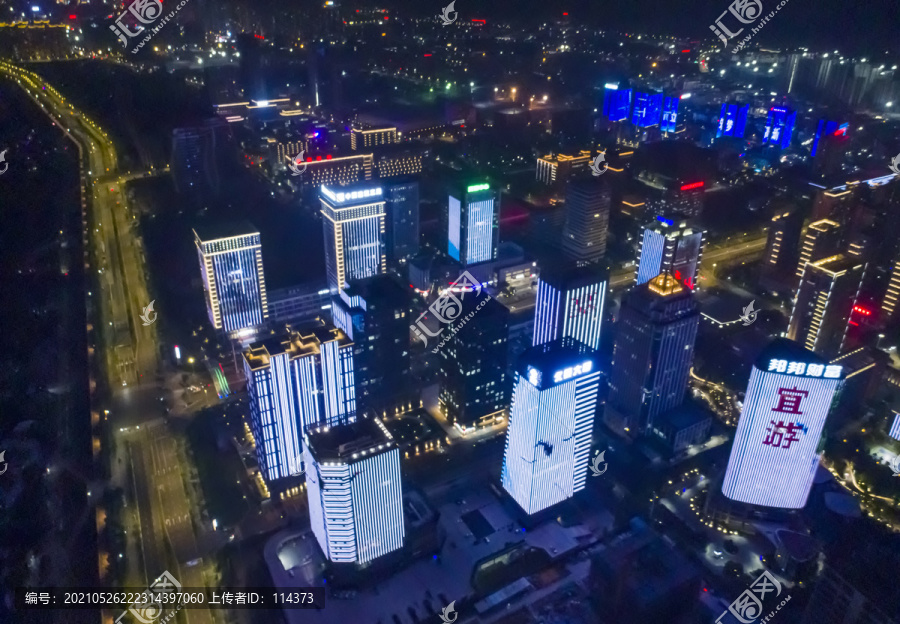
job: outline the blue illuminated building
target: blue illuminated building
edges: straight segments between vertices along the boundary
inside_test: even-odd
[[[276,480],[301,474],[302,468],[303,437],[311,427],[322,426],[334,427],[356,420],[356,404],[353,359],[353,343],[343,331],[323,324],[304,332],[290,331],[286,337],[273,337],[251,345],[244,353],[244,370],[248,383],[251,431],[254,438],[260,472],[268,485]]]
[[[848,123],[841,124],[839,125],[837,121],[821,120],[818,123],[811,154],[813,157],[816,156],[820,139],[824,136],[828,135],[839,136],[846,136],[849,125]]]
[[[632,122],[635,126],[643,128],[654,126],[660,123],[663,100],[663,94],[651,94],[638,92],[636,95],[634,108],[632,114]]]
[[[661,130],[665,132],[676,132],[677,119],[680,101],[681,97],[666,97],[664,103],[662,115]]]
[[[245,223],[220,227],[213,225],[195,229],[194,236],[200,264],[207,307],[210,320],[215,329],[231,334],[238,334],[254,330],[265,323],[268,317],[268,304],[263,269],[259,231],[252,224]]]
[[[769,112],[767,118],[766,126],[763,138],[763,145],[771,145],[776,146],[782,149],[789,147],[796,120],[796,112],[787,108],[777,107],[772,107]]]
[[[617,85],[611,84],[607,84],[605,89],[603,110],[603,114],[611,121],[620,121],[627,120],[631,103],[632,93],[632,89],[620,89]]]
[[[526,513],[533,514],[567,499],[584,488],[587,476],[593,423],[600,381],[600,371],[591,353],[570,338],[530,348],[520,359],[511,410],[501,477],[502,486]]]
[[[744,105],[723,103],[720,114],[717,138],[724,136],[743,138],[745,133],[749,105]]]
[[[478,183],[450,193],[448,203],[448,254],[464,266],[496,259],[499,241],[499,204],[497,192],[492,190],[488,183]]]

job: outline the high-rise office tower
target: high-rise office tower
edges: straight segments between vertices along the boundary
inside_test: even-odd
[[[844,348],[851,319],[865,273],[866,263],[859,259],[839,254],[831,257],[807,264],[796,294],[787,336],[823,357],[836,357]]]
[[[452,191],[449,196],[448,223],[448,254],[464,266],[497,259],[499,239],[499,194],[490,188],[488,182],[467,185],[464,190],[460,189]]]
[[[567,258],[582,266],[599,262],[604,258],[606,250],[610,205],[610,190],[600,182],[592,180],[574,180],[567,183],[565,197],[565,223],[563,229],[563,249]]]
[[[633,435],[651,425],[656,416],[681,404],[686,391],[700,315],[691,291],[668,274],[662,274],[643,284],[635,286],[624,298],[619,317],[609,384],[610,392],[604,419],[614,429],[625,430]]]
[[[839,251],[841,243],[842,234],[840,224],[828,219],[811,222],[807,228],[800,251],[800,256],[796,271],[797,277],[801,277],[807,264],[833,255]]]
[[[475,314],[460,328],[461,320],[455,324],[459,331],[449,336],[445,344],[438,349],[440,390],[440,405],[447,419],[463,432],[482,425],[493,424],[508,405],[507,360],[509,325],[509,314],[508,309],[494,299],[486,300],[486,293],[477,298],[471,293],[462,293],[461,311],[457,318],[464,319],[471,313]],[[445,340],[445,335],[455,330],[445,326],[437,340]]]
[[[763,263],[763,272],[773,274],[795,269],[798,260],[799,242],[803,221],[802,210],[786,206],[772,217],[767,236],[767,243]]]
[[[195,245],[197,249],[210,321],[215,329],[229,333],[247,331],[263,326],[268,318],[268,305],[264,275],[259,231],[249,223],[221,226],[203,226],[194,229]]]
[[[216,130],[212,124],[198,127],[176,128],[172,133],[171,169],[176,190],[180,193],[218,193],[220,181],[217,164],[216,151]]]
[[[410,258],[416,255],[419,250],[419,184],[418,180],[408,177],[393,178],[389,181],[382,181],[387,217],[386,243],[388,260],[394,264],[406,262]]]
[[[753,365],[722,488],[723,495],[733,500],[762,506],[792,509],[804,507],[819,463],[818,446],[825,420],[829,412],[834,394],[841,382],[842,369],[841,365],[829,365],[814,353],[791,341],[778,339],[765,349]]]
[[[354,364],[357,390],[356,397],[361,409],[392,410],[400,402],[405,404],[412,394],[409,372],[409,354],[410,298],[409,291],[394,280],[392,276],[386,274],[354,282],[334,296],[331,310],[335,325],[343,330],[354,343]]]
[[[845,231],[841,234],[849,234],[852,225],[858,211],[857,194],[845,185],[832,188],[818,190],[814,198],[811,216],[811,221],[829,220],[835,222]]]
[[[358,419],[355,423],[338,427],[321,427],[309,431],[304,451],[308,503],[312,530],[325,557],[333,563],[364,564],[401,548],[406,534],[404,520],[399,450],[390,433],[376,417]]]
[[[352,280],[361,279],[383,273],[386,269],[385,231],[386,227],[385,201],[381,184],[366,183],[340,187],[321,186],[319,197],[322,208],[326,261],[326,270],[329,288],[336,293]]]
[[[620,89],[617,84],[605,84],[603,114],[612,122],[623,121],[628,119],[632,98],[632,89]]]
[[[261,473],[267,483],[301,473],[302,443],[304,433],[312,426],[334,426],[349,422],[356,418],[353,360],[353,343],[341,330],[322,325],[305,332],[290,331],[287,337],[273,337],[251,345],[244,353],[244,368],[248,384],[251,429],[256,443],[257,458]]]
[[[775,146],[781,149],[785,149],[789,147],[797,115],[795,111],[782,107],[772,107],[768,114],[762,144]]]
[[[588,267],[575,268],[569,267],[543,268],[538,282],[533,339],[533,346],[568,337],[572,338],[592,349],[598,349],[600,344],[602,320],[609,275],[608,269],[599,265]]]
[[[678,111],[680,103],[680,97],[666,97],[664,101],[662,116],[660,127],[663,132],[675,132],[677,127]]]
[[[667,273],[693,290],[697,287],[705,231],[699,229],[688,220],[679,215],[660,216],[644,226],[639,249],[639,257],[635,275],[636,284],[643,284],[663,273]]]
[[[825,120],[819,120],[811,152],[812,157],[816,157],[823,138],[827,136],[837,136],[846,137],[849,123],[839,124],[835,121]]]
[[[749,105],[744,105],[723,103],[720,113],[719,123],[717,133],[717,138],[723,136],[731,136],[739,138],[743,138],[745,132]]]
[[[354,126],[351,130],[351,150],[355,151],[363,149],[368,151],[370,148],[397,143],[397,127],[368,128],[362,128]]]
[[[663,216],[669,213],[675,213],[690,217],[699,217],[703,215],[705,191],[705,181],[699,180],[676,184],[667,190],[658,205],[657,216]]]
[[[501,478],[502,486],[527,514],[534,514],[571,497],[585,486],[591,442],[591,435],[599,388],[600,370],[589,350],[570,338],[530,348],[521,358],[516,377]]]
[[[659,124],[663,105],[663,95],[638,92],[635,95],[634,106],[632,114],[632,123],[638,127],[645,128]]]
[[[882,322],[888,323],[893,320],[898,309],[898,298],[900,298],[900,258],[893,263],[889,282],[887,286],[886,291],[881,303]]]
[[[592,162],[591,151],[582,150],[576,155],[570,155],[558,153],[546,155],[537,159],[536,168],[536,179],[549,186],[557,187],[566,183],[575,175],[588,171]]]

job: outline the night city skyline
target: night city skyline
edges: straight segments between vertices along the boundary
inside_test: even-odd
[[[0,487],[0,624],[900,624],[900,52],[897,3],[776,0],[489,2],[384,0],[0,0]]]

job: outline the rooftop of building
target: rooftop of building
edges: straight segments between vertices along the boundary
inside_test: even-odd
[[[645,283],[648,291],[661,297],[666,298],[680,295],[691,291],[685,285],[668,273],[663,273]]]
[[[252,344],[244,351],[243,356],[252,371],[269,366],[271,357],[285,353],[289,354],[290,359],[298,358],[320,353],[322,344],[336,340],[341,347],[352,345],[352,341],[342,330],[322,322],[296,331],[289,327],[287,335],[283,334],[269,337]]]
[[[216,240],[254,234],[259,234],[259,229],[248,221],[234,221],[232,222],[211,222],[205,223],[195,226],[193,230],[196,238],[203,242],[210,242]]]
[[[811,269],[821,272],[833,277],[837,277],[849,271],[861,268],[865,266],[865,262],[857,257],[847,256],[841,253],[808,264]]]
[[[567,289],[596,284],[609,280],[610,267],[604,263],[598,263],[580,267],[570,262],[550,262],[542,265],[540,269],[540,280],[549,284],[558,289]]]
[[[336,206],[369,204],[384,201],[383,194],[383,187],[379,180],[345,185],[331,184],[320,186],[319,195],[320,199]]]
[[[397,279],[388,274],[382,274],[366,278],[352,281],[344,291],[349,299],[359,295],[369,306],[378,301],[385,301],[395,305],[403,305],[409,299],[409,289],[400,284]]]
[[[350,463],[364,458],[371,453],[384,452],[396,446],[392,436],[376,417],[359,417],[351,423],[333,427],[324,426],[308,431],[308,445],[311,452],[318,462],[331,461]]]
[[[803,347],[800,343],[784,338],[777,338],[768,345],[759,355],[754,365],[760,370],[767,371],[769,367],[769,363],[774,359],[783,360],[790,362],[802,362],[808,364],[826,364],[825,360],[815,353]]]
[[[600,370],[592,349],[582,343],[568,337],[558,340],[530,347],[519,357],[517,370],[524,376],[529,379],[529,369],[536,369],[541,375],[542,379],[531,378],[536,387],[542,388],[551,383],[556,372],[564,371],[569,368],[573,369],[565,379],[571,378],[572,374],[577,374]]]
[[[645,229],[651,229],[669,236],[687,235],[696,232],[702,232],[702,229],[693,221],[683,214],[677,213],[669,213],[657,216],[651,221],[645,225]]]

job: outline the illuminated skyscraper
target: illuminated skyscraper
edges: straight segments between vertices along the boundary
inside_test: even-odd
[[[463,326],[459,320],[454,327],[443,326],[436,340],[447,340],[443,346],[436,350],[439,362],[440,406],[447,420],[464,433],[476,427],[494,424],[508,406],[509,394],[507,371],[508,356],[509,312],[506,307],[484,293],[477,297],[466,293],[461,301],[461,311],[457,318],[466,319],[470,313],[474,313]]]
[[[543,268],[538,283],[533,340],[533,346],[568,337],[572,338],[592,349],[599,349],[604,306],[608,282],[608,268],[599,266],[587,268]]]
[[[820,355],[829,358],[837,356],[844,348],[851,319],[866,270],[866,262],[839,254],[831,257],[807,264],[799,285],[790,320],[787,336]]]
[[[582,150],[576,155],[568,155],[559,153],[546,155],[537,159],[536,170],[536,179],[549,186],[559,186],[566,183],[574,175],[588,171],[593,159],[590,151]]]
[[[752,368],[742,411],[738,424],[722,489],[724,495],[733,500],[762,506],[795,509],[804,507],[819,463],[818,447],[823,427],[831,406],[833,397],[841,382],[842,366],[828,364],[815,354],[791,341],[778,339],[765,349]]]
[[[884,296],[881,303],[882,322],[889,322],[893,320],[898,309],[898,298],[900,298],[900,259],[893,263],[890,279]]]
[[[632,123],[638,127],[644,128],[660,124],[661,111],[663,104],[663,95],[637,92],[635,96],[635,100],[632,115]]]
[[[635,275],[636,284],[643,284],[665,272],[693,290],[697,287],[703,244],[704,232],[679,215],[671,215],[658,217],[644,227],[639,250],[639,257]]]
[[[250,331],[264,325],[268,317],[268,306],[261,250],[260,235],[257,229],[249,223],[243,223],[221,227],[205,226],[194,229],[195,245],[197,249],[209,317],[214,328],[228,333],[234,333]]]
[[[602,261],[606,252],[610,205],[610,191],[603,183],[593,180],[572,180],[566,185],[565,202],[565,223],[563,229],[563,250],[566,257],[580,266],[584,266]]]
[[[385,274],[352,283],[333,298],[332,313],[335,325],[343,330],[354,343],[354,364],[358,403],[362,409],[374,408],[380,413],[388,409],[392,414],[397,404],[406,405],[414,393],[409,375],[410,294],[408,290],[394,280],[390,274]]]
[[[804,236],[800,252],[800,256],[796,272],[797,277],[801,277],[807,264],[834,255],[840,249],[841,237],[841,228],[839,223],[828,219],[811,222]]]
[[[419,182],[412,178],[401,177],[382,181],[386,206],[387,221],[386,244],[388,259],[391,263],[402,263],[417,254],[419,249]]]
[[[723,136],[730,136],[743,138],[745,131],[749,105],[740,106],[739,104],[735,104],[723,103],[720,113],[719,123],[717,133],[717,138]]]
[[[764,274],[777,274],[789,269],[792,272],[798,260],[799,242],[803,220],[802,212],[794,207],[786,206],[771,219],[767,237],[767,244],[762,269]]]
[[[600,371],[592,356],[584,347],[565,339],[559,342],[547,343],[531,348],[521,357],[516,379],[501,477],[502,486],[527,514],[533,514],[569,498],[584,488],[587,475],[592,429],[598,394]]]
[[[499,241],[499,197],[497,192],[492,190],[486,182],[466,186],[465,191],[455,190],[449,196],[448,227],[448,254],[464,266],[496,259]]]
[[[630,107],[631,107],[632,93],[632,89],[620,89],[617,84],[605,84],[603,114],[611,121],[623,121],[628,119]]]
[[[661,130],[665,132],[675,132],[677,127],[678,112],[680,101],[680,97],[666,97],[664,102],[661,125]]]
[[[819,120],[811,152],[812,157],[816,157],[820,143],[823,137],[828,135],[835,136],[841,136],[846,137],[849,123],[839,124],[835,121],[823,120]]]
[[[306,333],[291,331],[287,337],[273,337],[250,346],[244,353],[244,367],[248,385],[251,430],[256,443],[257,458],[261,473],[267,483],[301,473],[302,443],[304,432],[312,426],[327,425],[334,426],[355,420],[356,414],[353,361],[353,344],[343,331],[331,327],[319,326]]]
[[[772,107],[768,113],[766,125],[762,143],[775,146],[781,149],[789,148],[793,130],[796,120],[796,112],[786,108],[780,107]]]
[[[171,158],[173,179],[176,189],[180,193],[218,192],[220,183],[216,157],[216,127],[208,124],[200,127],[179,128],[173,129],[173,144]]]
[[[326,268],[329,288],[335,293],[352,280],[361,279],[384,273],[386,269],[386,253],[385,236],[386,222],[385,203],[382,186],[372,183],[340,187],[321,186],[319,197],[322,206],[323,224],[325,242]]]
[[[386,145],[392,144],[397,142],[397,127],[368,128],[361,128],[354,126],[351,131],[351,150],[356,151]]]
[[[401,548],[405,537],[399,450],[390,433],[377,418],[361,418],[353,424],[330,428],[322,427],[309,431],[304,451],[307,491],[311,528],[324,555],[330,562],[364,564]]]
[[[645,283],[635,286],[623,301],[617,325],[612,367],[609,381],[610,393],[603,419],[615,430],[624,430],[633,435],[651,425],[656,416],[681,404],[687,387],[700,315],[690,290],[666,273]]]

